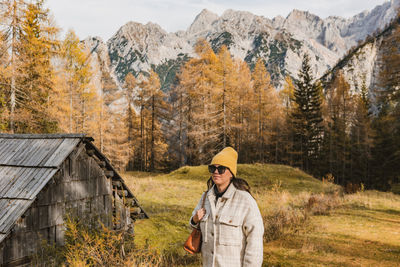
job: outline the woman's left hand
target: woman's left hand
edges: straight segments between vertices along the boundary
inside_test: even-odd
[[[193,217],[193,221],[197,224],[203,217],[205,214],[205,209],[203,208],[201,209],[199,209]]]

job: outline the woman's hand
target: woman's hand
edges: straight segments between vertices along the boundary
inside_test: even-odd
[[[205,209],[203,208],[201,209],[199,209],[193,217],[193,221],[197,224],[203,217],[205,214]]]

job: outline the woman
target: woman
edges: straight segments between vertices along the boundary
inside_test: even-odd
[[[263,234],[264,230],[262,218],[256,202],[250,193],[248,184],[244,179],[236,178],[237,164],[237,153],[232,147],[227,147],[215,155],[208,167],[212,177],[207,181],[208,190],[202,197],[193,212],[190,221],[191,226],[195,228],[200,227],[202,234],[202,246],[201,250],[203,261],[203,266],[222,267],[240,267],[261,266],[263,259]],[[203,197],[206,197],[204,208],[201,208]]]

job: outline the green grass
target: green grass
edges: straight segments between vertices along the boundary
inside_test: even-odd
[[[307,217],[307,223],[287,231],[276,240],[264,243],[264,266],[399,266],[400,258],[400,196],[390,193],[368,191],[344,196],[339,195],[340,203],[326,215],[313,215]],[[135,223],[136,243],[137,247],[147,247],[168,256],[175,266],[198,266],[201,257],[189,255],[182,249],[183,242],[191,231],[188,222],[192,211],[206,187],[206,182],[209,176],[206,165],[196,167],[183,167],[169,174],[128,173],[124,174],[125,180],[149,216],[150,220],[140,220]],[[238,176],[248,180],[263,216],[271,215],[278,209],[284,207],[300,210],[304,210],[311,196],[318,194],[324,196],[341,190],[338,186],[320,181],[297,169],[281,165],[259,164],[249,165],[238,165]]]

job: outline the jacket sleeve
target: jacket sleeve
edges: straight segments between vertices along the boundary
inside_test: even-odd
[[[190,226],[193,228],[199,229],[199,223],[195,224],[194,224],[193,220],[192,220],[197,211],[201,208],[202,202],[203,197],[205,197],[204,194],[205,194],[204,191],[197,205],[193,211],[189,221]]]
[[[243,266],[258,267],[262,265],[263,259],[263,241],[264,227],[262,217],[256,202],[254,198],[250,197],[249,209],[244,219],[243,226],[243,231],[246,239],[246,243],[245,252],[243,260]]]

